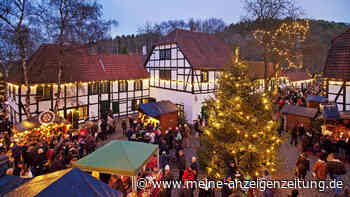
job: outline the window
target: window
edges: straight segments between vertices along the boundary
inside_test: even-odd
[[[113,102],[112,105],[113,114],[115,114],[119,113],[119,102]]]
[[[201,79],[201,82],[208,82],[208,71],[201,71],[201,77],[200,75]]]
[[[87,106],[82,106],[77,109],[77,110],[79,114],[79,118],[80,120],[84,120],[88,118],[88,115]]]
[[[108,94],[109,92],[109,82],[101,82],[100,84],[100,88],[101,94]]]
[[[49,86],[38,86],[36,90],[36,94],[39,98],[40,96],[42,100],[47,100],[51,98],[52,94],[52,88]]]
[[[139,104],[141,104],[141,100],[137,99],[133,99],[132,102],[131,110],[133,111],[137,111],[139,107]]]
[[[100,106],[100,111],[101,115],[105,114],[105,113],[109,112],[110,108],[110,102],[108,101],[101,101]]]
[[[171,58],[171,49],[162,49],[160,50],[159,51],[159,59],[162,60],[170,60]]]
[[[88,85],[88,94],[90,95],[94,95],[98,94],[98,89],[99,83],[98,82],[94,82],[94,83]]]
[[[66,115],[69,116],[74,113],[78,115],[79,120],[84,120],[88,118],[88,113],[87,106],[81,106],[77,108],[70,108],[66,110]],[[64,116],[64,110],[60,110],[59,112],[59,116],[63,118]]]
[[[171,80],[171,70],[159,70],[159,78],[162,80]]]
[[[118,81],[118,85],[119,87],[118,88],[119,92],[127,92],[128,90],[128,82],[125,80],[120,80],[122,81]]]
[[[140,90],[142,90],[143,86],[143,81],[141,80],[135,80],[134,85],[134,89],[135,91]]]

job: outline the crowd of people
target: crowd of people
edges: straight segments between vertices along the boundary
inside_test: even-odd
[[[344,136],[336,140],[332,136],[323,135],[319,128],[314,128],[312,127],[306,128],[302,122],[296,122],[294,128],[289,131],[290,139],[290,145],[301,152],[297,160],[295,170],[295,176],[300,179],[305,180],[308,174],[311,174],[312,179],[323,180],[330,179],[343,180],[343,177],[346,173],[346,162],[350,162],[350,140]],[[285,104],[291,104],[306,107],[306,103],[305,99],[309,94],[313,93],[313,90],[305,90],[303,91],[290,91],[289,94],[279,97],[276,103],[280,111]],[[328,191],[330,192],[334,192],[336,196],[349,197],[350,193],[346,187],[342,192],[341,188],[335,188],[334,191]],[[309,159],[310,155],[316,156],[318,159],[312,167]],[[296,193],[294,196],[298,196]]]

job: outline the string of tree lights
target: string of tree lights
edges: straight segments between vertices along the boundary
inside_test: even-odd
[[[301,63],[302,55],[301,51],[303,43],[305,42],[309,34],[310,24],[309,20],[285,20],[287,21],[282,23],[278,28],[270,30],[265,30],[259,29],[252,33],[258,44],[263,47],[264,51],[264,55],[266,60],[273,63],[274,67],[274,71],[272,76],[265,76],[265,78],[270,77],[278,79],[283,65],[285,69],[295,68],[299,69],[303,67],[303,63]],[[277,86],[277,83],[274,84]]]
[[[278,165],[278,151],[282,140],[277,134],[278,122],[272,119],[273,109],[273,105],[266,93],[256,93],[252,87],[254,83],[248,76],[248,69],[243,60],[239,58],[238,49],[236,49],[236,55],[232,60],[232,64],[227,68],[222,76],[219,80],[220,87],[215,99],[208,100],[206,104],[208,108],[208,126],[205,128],[204,133],[201,137],[201,148],[199,152],[200,161],[207,169],[209,176],[219,179],[225,177],[225,171],[228,161],[234,161],[240,173],[245,176],[258,177],[266,170],[275,171]]]

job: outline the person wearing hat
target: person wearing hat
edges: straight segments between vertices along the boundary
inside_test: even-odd
[[[169,165],[165,165],[161,180],[162,181],[169,181],[167,182],[171,183],[169,182],[173,180],[173,178],[172,174],[170,170],[170,166]],[[167,188],[163,187],[160,189],[159,196],[160,197],[171,197],[171,192],[172,188]],[[162,186],[164,186],[163,184]]]
[[[183,150],[179,150],[178,154],[177,163],[177,167],[179,171],[179,180],[182,180],[183,175],[185,170],[186,164],[185,156],[184,155]]]
[[[164,167],[168,164],[169,164],[168,154],[167,156],[166,151],[162,151],[162,154],[160,155],[159,160],[160,168],[164,169]]]
[[[303,152],[304,153],[301,153],[297,161],[296,165],[296,169],[297,175],[299,179],[305,179],[307,172],[310,171],[310,160],[309,162],[307,153]]]
[[[182,180],[185,186],[188,185],[190,186],[192,184],[187,184],[188,181],[194,181],[197,173],[195,170],[195,168],[194,164],[191,164],[190,167],[187,168],[184,172],[183,177],[182,175]],[[184,192],[185,196],[193,197],[193,192],[195,188],[186,188]]]
[[[198,176],[198,172],[199,168],[198,166],[197,159],[194,155],[191,160],[191,166],[193,166],[193,170],[195,170],[197,172],[195,176],[195,180],[197,180]]]

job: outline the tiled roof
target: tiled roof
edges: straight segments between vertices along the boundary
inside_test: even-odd
[[[249,75],[254,79],[264,79],[265,73],[265,66],[263,61],[246,61],[245,63],[247,64],[248,68]],[[272,63],[268,63],[268,73],[267,73],[270,78],[273,74],[274,68]]]
[[[350,27],[348,30],[337,37],[332,41],[331,47],[328,52],[328,55],[326,63],[324,70],[324,74],[323,76],[327,78],[337,78],[341,79],[350,80]]]
[[[29,77],[30,83],[57,83],[57,77],[59,62],[59,55],[60,51],[64,51],[64,55],[62,61],[63,69],[62,82],[72,82],[81,81],[85,82],[89,81],[108,80],[113,80],[136,79],[149,77],[148,73],[142,66],[143,57],[138,56],[118,55],[98,55],[89,53],[89,48],[82,46],[69,46],[59,47],[58,45],[50,44],[45,44],[40,47],[32,56],[27,63],[29,71]],[[20,65],[18,68],[9,74],[9,81],[16,83],[24,83],[22,68]]]
[[[214,35],[206,33],[200,32],[195,32],[184,30],[176,29],[160,40],[157,44],[159,45],[164,44],[168,44],[177,43],[192,66],[196,69],[210,69],[219,70],[224,69],[227,64],[229,63],[232,56],[232,51],[226,44],[221,41]]]

